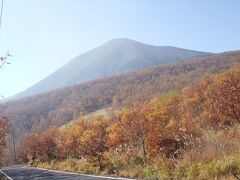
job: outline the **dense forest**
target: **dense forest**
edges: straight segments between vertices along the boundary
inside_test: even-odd
[[[70,121],[77,119],[80,115],[84,115],[95,111],[99,109],[106,108],[111,106],[117,109],[123,106],[132,106],[136,101],[145,102],[153,98],[157,98],[170,90],[179,90],[193,82],[210,73],[213,74],[226,70],[234,66],[234,64],[240,61],[240,51],[235,51],[203,57],[194,58],[190,60],[181,62],[163,65],[154,68],[150,68],[116,76],[94,80],[92,81],[55,90],[34,96],[10,102],[4,104],[11,124],[11,128],[15,133],[17,138],[20,139],[25,132],[41,132],[53,125],[56,126],[60,126]]]
[[[131,100],[131,106],[124,104],[120,111],[111,117],[98,116],[90,120],[80,115],[73,123],[58,128],[52,127],[40,133],[33,132],[27,133],[18,145],[18,161],[23,162],[29,161],[30,165],[88,173],[136,177],[141,178],[145,177],[165,179],[175,178],[180,179],[222,179],[239,177],[240,162],[239,145],[240,131],[239,127],[240,119],[240,70],[239,63],[229,70],[221,71],[228,67],[239,57],[238,53],[227,53],[198,61],[188,62],[164,67],[166,72],[180,75],[183,81],[179,84],[184,84],[183,75],[179,72],[189,72],[195,78],[184,87],[173,89],[154,98],[149,97],[143,102],[137,98]],[[217,74],[209,74],[199,79],[193,74],[202,73],[204,69]],[[161,72],[161,67],[143,72],[139,74],[158,72]],[[187,67],[192,70],[195,66],[198,71],[188,71]],[[224,62],[218,57],[227,57]],[[104,82],[104,79],[91,83]],[[166,85],[161,88],[172,89]],[[142,94],[146,90],[142,87]]]

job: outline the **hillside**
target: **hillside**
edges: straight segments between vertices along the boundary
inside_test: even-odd
[[[28,162],[38,167],[60,170],[88,173],[100,174],[105,173],[118,176],[131,177],[138,179],[195,179],[199,180],[212,179],[239,179],[240,159],[239,147],[240,129],[240,67],[239,64],[232,68],[216,74],[210,74],[191,84],[182,89],[165,93],[158,97],[145,102],[134,101],[134,105],[130,107],[124,107],[112,116],[107,116],[107,109],[102,109],[94,113],[89,117],[81,116],[77,119],[59,128],[51,127],[40,133],[27,133],[18,145],[17,149],[19,162]],[[95,117],[99,113],[105,115]]]
[[[76,57],[67,64],[43,80],[36,84],[31,87],[25,91],[15,96],[14,98],[24,97],[44,92],[61,87],[62,87],[101,77],[108,77],[113,75],[147,67],[151,67],[157,65],[173,62],[194,57],[201,56],[209,55],[210,53],[201,52],[183,49],[174,47],[166,46],[152,46],[128,39],[121,38],[112,40],[90,51]]]
[[[208,73],[217,73],[230,68],[235,64],[240,62],[240,51],[235,52],[231,52],[213,55],[212,56],[193,58],[195,59],[160,66],[153,68],[149,68],[121,75],[114,76],[109,78],[104,78],[80,84],[59,89],[8,103],[6,109],[9,115],[13,128],[18,130],[16,131],[17,137],[21,137],[22,134],[27,131],[34,131],[39,132],[52,125],[56,125],[59,126],[77,118],[80,114],[87,114],[102,108],[114,105],[115,106],[130,105],[133,100],[145,101],[158,96],[163,93],[174,89],[178,89],[198,80]]]

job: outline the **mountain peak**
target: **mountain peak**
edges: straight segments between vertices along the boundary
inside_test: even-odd
[[[209,55],[209,53],[195,51],[178,48],[167,46],[153,46],[149,45],[133,40],[126,38],[117,38],[111,40],[107,42],[101,46],[76,57],[66,65],[61,68],[43,80],[26,90],[26,91],[15,96],[15,98],[27,96],[45,92],[57,88],[75,84],[101,77],[106,77],[121,73],[129,72],[130,71],[163,64],[182,60],[191,58],[193,57]]]
[[[110,47],[117,46],[127,46],[131,45],[135,46],[134,45],[136,46],[143,45],[143,43],[130,39],[126,38],[117,38],[113,39],[105,43],[103,46],[112,46]]]
[[[127,38],[115,38],[105,43],[125,43],[138,42],[138,43],[140,42]]]

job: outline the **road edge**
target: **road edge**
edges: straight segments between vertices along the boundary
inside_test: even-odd
[[[75,172],[67,172],[58,170],[54,170],[42,168],[36,167],[30,167],[30,168],[43,170],[53,172],[62,173],[66,174],[79,175],[89,177],[102,178],[116,180],[137,180],[135,179],[125,178],[119,177],[103,176],[95,175],[83,174]]]
[[[7,177],[9,180],[14,180],[11,178],[5,173],[0,169],[0,173]]]

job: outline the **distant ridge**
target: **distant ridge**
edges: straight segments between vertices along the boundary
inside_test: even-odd
[[[97,78],[104,77],[108,77],[117,74],[119,74],[147,67],[151,67],[162,64],[174,62],[195,57],[210,55],[211,53],[202,52],[190,50],[168,46],[154,46],[145,44],[132,40],[124,38],[112,39],[114,40],[109,41],[101,46],[94,49],[78,56],[73,59],[67,64],[46,78],[29,88],[23,92],[16,95],[11,99],[21,98],[41,93],[52,90],[57,88],[66,86]]]

